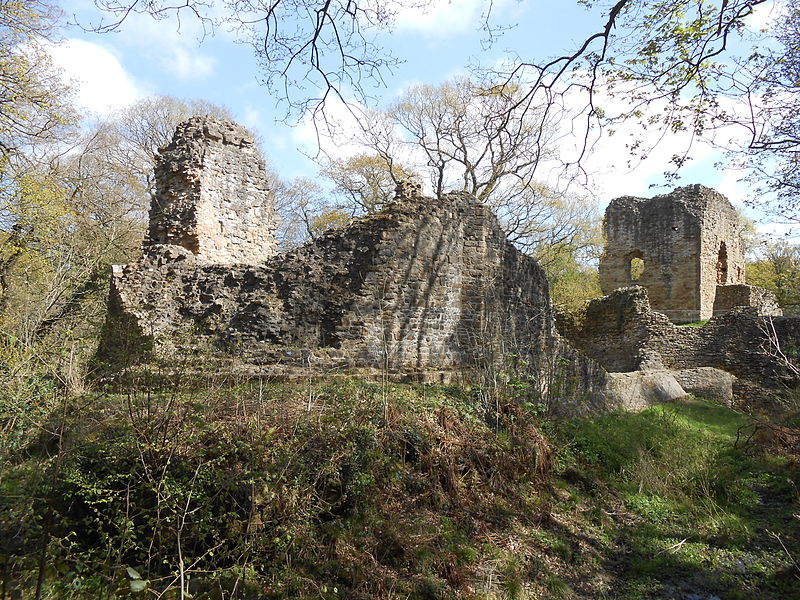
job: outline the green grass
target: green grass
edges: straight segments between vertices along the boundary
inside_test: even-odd
[[[692,322],[682,323],[677,323],[678,326],[683,327],[693,327],[700,328],[704,326],[708,323],[709,319],[703,319],[705,320],[700,320]]]
[[[800,574],[792,563],[800,558],[782,547],[797,549],[800,541],[800,522],[792,513],[798,499],[796,470],[789,470],[787,460],[752,448],[736,447],[737,433],[749,424],[747,417],[710,402],[694,399],[686,402],[652,408],[638,414],[618,413],[579,423],[571,433],[577,459],[586,461],[585,468],[609,483],[610,491],[619,495],[628,514],[615,531],[615,543],[627,550],[616,566],[625,573],[617,582],[617,598],[669,598],[676,593],[729,598],[752,598],[769,599],[800,598]],[[780,531],[781,541],[772,535]]]

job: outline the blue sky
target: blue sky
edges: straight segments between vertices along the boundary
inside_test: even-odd
[[[182,98],[205,99],[229,107],[237,120],[260,133],[267,160],[282,177],[315,176],[319,167],[308,157],[316,152],[316,139],[309,122],[281,122],[286,110],[259,82],[259,73],[250,45],[237,43],[233,35],[221,29],[204,38],[201,24],[193,18],[155,20],[145,15],[131,15],[118,33],[94,34],[73,26],[65,32],[65,43],[53,49],[54,60],[79,89],[78,99],[86,113],[105,114],[152,94],[167,94]],[[478,28],[486,0],[432,0],[429,11],[411,10],[398,15],[394,30],[379,41],[404,63],[385,76],[385,87],[374,89],[380,107],[398,96],[406,86],[415,83],[439,83],[464,71],[470,63],[494,64],[509,51],[532,61],[571,50],[601,23],[597,12],[590,12],[570,0],[494,0],[493,11],[497,22],[515,24],[486,51],[481,43],[484,35]],[[645,162],[630,170],[626,165],[625,139],[643,134],[640,128],[633,126],[611,138],[603,138],[589,162],[591,189],[601,207],[618,195],[649,196],[663,191],[649,186],[663,183],[662,174],[671,155],[685,144],[685,139],[670,137],[663,139]],[[695,160],[677,184],[701,183],[718,189],[738,205],[748,191],[737,180],[741,174],[712,166],[722,157],[712,149],[700,147],[694,151]],[[81,24],[92,25],[101,17],[92,0],[61,0],[62,9]],[[766,5],[752,22],[756,28],[768,21],[771,7]],[[326,140],[325,148],[334,154],[350,151]]]

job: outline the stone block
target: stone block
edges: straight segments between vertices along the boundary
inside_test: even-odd
[[[751,307],[756,309],[759,315],[766,316],[782,316],[783,312],[779,305],[776,297],[771,291],[757,286],[742,284],[717,286],[714,304],[714,316],[718,316],[738,307]]]
[[[605,388],[601,394],[605,410],[624,410],[639,411],[654,405],[677,400],[686,396],[686,391],[681,387],[671,371],[640,371],[624,373],[609,373]]]
[[[719,402],[724,405],[731,406],[733,401],[733,385],[736,377],[722,370],[710,367],[700,367],[689,369],[684,369],[674,372],[675,378],[685,391],[699,397]]]

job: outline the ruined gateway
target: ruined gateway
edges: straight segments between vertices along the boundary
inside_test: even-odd
[[[161,150],[156,170],[157,191],[151,205],[149,233],[139,262],[115,269],[100,357],[118,367],[156,356],[175,366],[199,356],[202,364],[259,375],[295,376],[301,373],[359,373],[425,381],[461,381],[496,375],[509,364],[529,375],[544,397],[572,399],[566,413],[614,407],[638,408],[652,401],[676,398],[705,384],[692,368],[725,366],[712,359],[678,364],[643,360],[613,361],[589,341],[599,337],[573,322],[563,324],[572,345],[557,332],[545,274],[536,262],[509,243],[492,211],[467,194],[454,192],[437,199],[425,198],[413,184],[399,185],[396,199],[385,210],[329,232],[301,248],[278,254],[274,236],[277,220],[264,167],[251,136],[237,124],[208,117],[195,117],[179,126],[171,143]],[[721,382],[723,400],[730,400],[733,376]],[[620,352],[642,353],[636,344],[627,343]]]

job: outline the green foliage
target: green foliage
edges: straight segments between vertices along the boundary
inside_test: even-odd
[[[358,216],[379,211],[394,198],[397,182],[415,178],[412,173],[400,165],[386,160],[378,154],[361,153],[345,159],[332,159],[320,173],[334,184],[333,194],[340,200],[335,208],[353,216]]]
[[[8,169],[20,166],[18,162],[32,146],[47,142],[60,141],[65,129],[75,118],[69,103],[69,93],[52,64],[45,48],[45,42],[53,40],[60,13],[55,4],[47,0],[3,0],[0,4],[0,211],[4,209],[2,205],[7,185],[5,179]]]
[[[703,327],[707,324],[709,320],[707,319],[703,319],[705,320],[700,320],[686,323],[682,323],[678,326],[685,327],[701,328]]]
[[[584,308],[587,302],[594,298],[602,296],[599,281],[599,275],[596,269],[588,266],[579,264],[573,256],[565,255],[545,266],[550,286],[550,296],[553,303],[558,309],[568,313],[573,313]]]
[[[748,283],[768,289],[776,295],[779,304],[784,307],[792,307],[800,305],[800,247],[785,243],[777,243],[760,250],[758,260],[746,264],[746,278]]]
[[[797,500],[797,471],[785,471],[785,463],[743,444],[742,431],[752,431],[753,424],[747,417],[706,401],[694,400],[681,404],[651,408],[638,414],[613,414],[577,423],[571,435],[579,460],[586,460],[592,469],[604,473],[634,518],[619,532],[631,554],[627,564],[628,575],[614,597],[625,598],[657,597],[668,588],[727,597],[796,598],[791,575],[784,584],[779,573],[792,568],[794,557],[763,530],[778,527],[785,538],[798,539],[800,532],[797,520],[790,516],[792,504]]]
[[[497,407],[491,415],[468,394],[432,388],[392,388],[387,412],[383,386],[345,382],[318,385],[309,390],[254,381],[236,385],[155,388],[147,382],[123,395],[84,397],[54,408],[49,418],[60,418],[57,460],[41,468],[50,440],[30,437],[24,451],[10,454],[4,482],[42,500],[31,506],[6,488],[0,498],[3,527],[12,527],[23,510],[31,524],[15,537],[26,543],[11,554],[11,566],[31,586],[36,578],[36,552],[45,531],[48,561],[70,563],[69,577],[78,586],[58,597],[81,597],[77,588],[97,598],[112,592],[173,594],[191,589],[196,598],[214,598],[214,590],[242,589],[243,598],[388,597],[389,589],[410,598],[453,597],[450,590],[463,586],[484,553],[474,535],[476,517],[492,528],[498,519],[505,524],[527,506],[529,484],[542,480],[547,445],[514,405]],[[47,576],[48,587],[61,590],[59,579]],[[76,401],[82,406],[80,418],[71,417]]]

